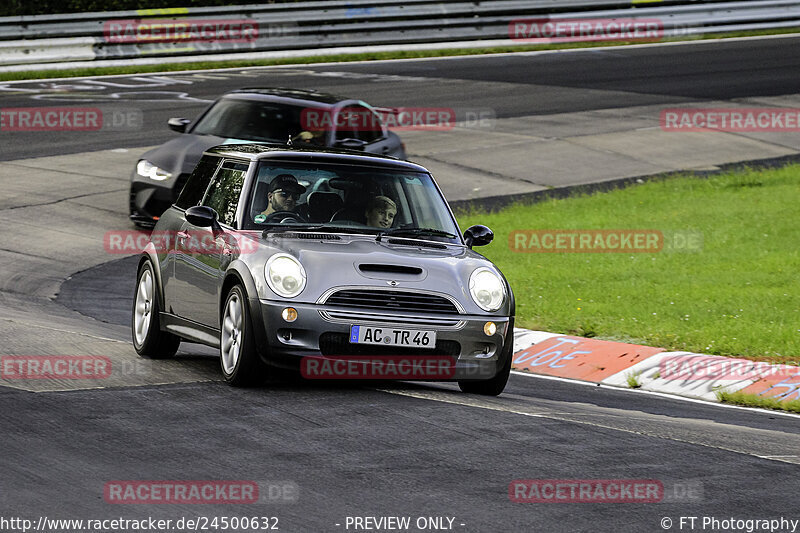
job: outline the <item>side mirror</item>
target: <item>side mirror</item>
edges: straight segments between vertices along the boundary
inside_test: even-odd
[[[213,208],[206,206],[194,206],[186,209],[185,216],[186,220],[191,224],[198,227],[209,227],[213,228],[218,227],[218,214]]]
[[[491,229],[482,225],[474,225],[464,231],[464,239],[467,245],[470,249],[474,246],[483,246],[492,242],[494,235]]]
[[[181,118],[170,118],[168,121],[168,125],[170,129],[179,133],[185,133],[187,126],[191,123],[191,119]]]
[[[354,150],[363,150],[367,143],[363,140],[351,138],[345,138],[339,140],[335,142],[335,146],[338,147]]]

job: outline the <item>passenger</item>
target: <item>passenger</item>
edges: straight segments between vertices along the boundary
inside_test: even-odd
[[[392,225],[397,212],[397,207],[394,201],[385,196],[377,196],[371,200],[367,206],[365,213],[366,219],[366,225],[381,228],[390,228]]]

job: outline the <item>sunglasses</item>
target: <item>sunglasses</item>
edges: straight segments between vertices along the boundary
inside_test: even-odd
[[[286,199],[291,197],[292,198],[296,200],[300,198],[300,193],[295,192],[291,192],[279,190],[275,190],[277,191],[272,191],[276,194],[279,194],[282,198]]]

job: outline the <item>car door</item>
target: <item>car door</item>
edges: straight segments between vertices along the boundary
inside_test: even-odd
[[[200,228],[184,220],[183,224],[175,239],[176,245],[174,279],[176,287],[180,287],[180,293],[175,295],[173,300],[174,312],[181,317],[211,328],[218,328],[219,289],[231,249],[226,244],[226,233],[235,230],[235,215],[248,166],[245,162],[226,160],[220,166],[210,184],[200,205],[211,207],[218,213],[218,219],[224,233],[215,232],[212,228]]]
[[[193,171],[175,203],[174,207],[184,211],[191,207],[200,205],[213,178],[222,162],[222,158],[209,155],[205,155],[200,160]],[[175,275],[175,260],[182,252],[176,248],[176,233],[181,230],[184,219],[181,212],[180,221],[176,220],[175,226],[170,228],[165,240],[169,243],[169,252],[165,258],[162,273],[163,288],[165,297],[164,306],[164,312],[175,314],[176,302],[179,302],[187,288],[184,280],[176,280]]]

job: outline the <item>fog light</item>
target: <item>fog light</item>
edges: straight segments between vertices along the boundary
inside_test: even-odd
[[[485,334],[488,336],[492,336],[496,333],[497,329],[496,323],[492,322],[486,322],[483,329]]]
[[[294,322],[297,318],[298,314],[296,310],[292,307],[288,307],[283,309],[281,315],[283,319],[287,322]]]

